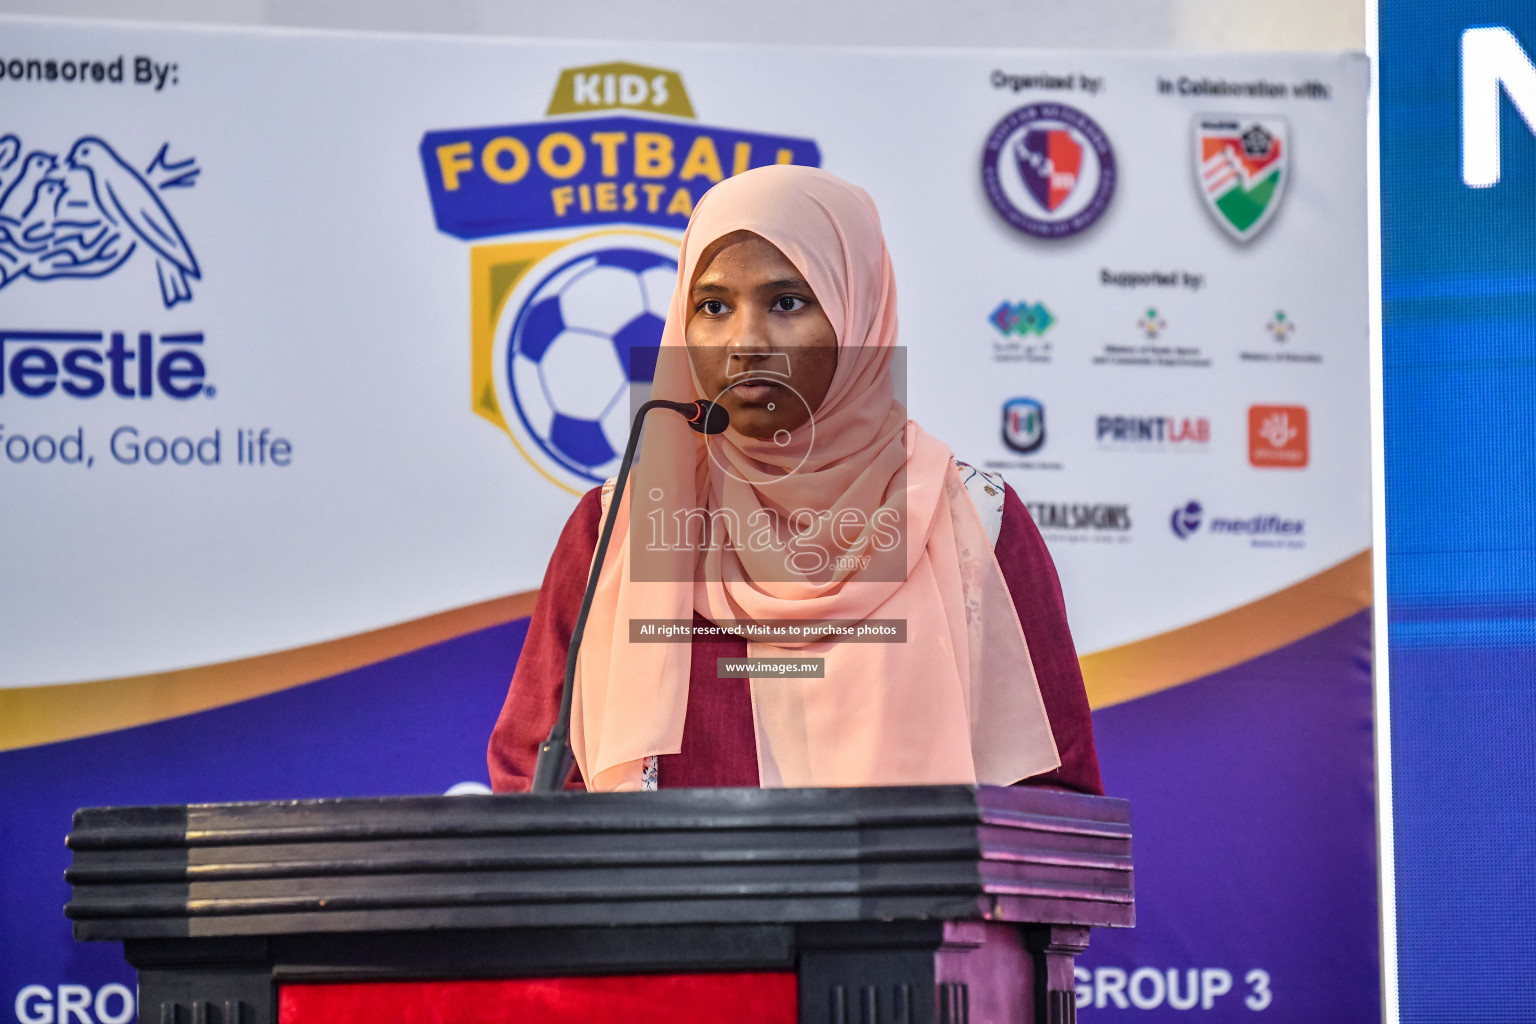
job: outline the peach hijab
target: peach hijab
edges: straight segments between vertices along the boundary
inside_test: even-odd
[[[749,657],[824,657],[825,678],[753,678],[751,688],[760,781],[766,787],[973,783],[1008,784],[1057,767],[1059,759],[1020,623],[987,535],[947,447],[910,420],[894,395],[892,364],[897,338],[895,279],[875,206],[866,192],[820,169],[776,164],[728,178],[701,197],[684,237],[677,285],[664,330],[651,397],[689,402],[701,396],[684,348],[691,286],[710,243],[734,231],[752,231],[778,247],[806,279],[837,333],[838,361],[830,389],[813,419],[786,445],[729,431],[707,439],[671,413],[652,413],[598,584],[577,668],[572,725],[572,748],[590,790],[636,787],[644,757],[680,751],[690,679],[689,643],[631,643],[631,619],[774,620],[906,620],[906,643],[748,642]],[[906,541],[896,555],[800,575],[785,570],[784,555],[752,550],[725,528],[657,573],[655,555],[637,550],[651,514],[676,508],[735,511],[734,523],[761,522],[765,509],[783,529],[813,532],[837,554],[872,554],[872,531],[831,533],[824,526],[851,509],[866,523],[882,508]],[[805,509],[830,514],[786,528],[792,512]]]

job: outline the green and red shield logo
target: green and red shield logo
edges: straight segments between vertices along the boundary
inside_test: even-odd
[[[1290,146],[1287,122],[1279,117],[1202,116],[1195,119],[1195,163],[1201,194],[1218,223],[1238,242],[1250,241],[1270,222],[1279,206],[1289,174]]]

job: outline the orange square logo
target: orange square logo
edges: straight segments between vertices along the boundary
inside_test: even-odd
[[[1307,467],[1309,460],[1309,434],[1307,408],[1299,406],[1254,405],[1249,408],[1249,457],[1251,465],[1258,468],[1280,468],[1297,469]]]

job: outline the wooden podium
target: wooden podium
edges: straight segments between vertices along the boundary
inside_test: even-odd
[[[78,939],[119,941],[139,976],[139,1019],[148,1024],[387,1024],[394,1021],[740,1021],[767,1024],[1065,1024],[1075,1019],[1073,963],[1093,926],[1130,927],[1134,918],[1129,807],[1125,801],[1030,788],[939,786],[784,790],[720,789],[589,795],[419,797],[88,809],[77,812],[70,837],[72,897],[66,908]]]

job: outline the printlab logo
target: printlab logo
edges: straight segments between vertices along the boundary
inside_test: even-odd
[[[1144,416],[1119,416],[1101,415],[1096,418],[1095,427],[1096,440],[1101,448],[1117,450],[1163,451],[1168,449],[1183,451],[1205,451],[1211,439],[1211,426],[1208,417]]]
[[[169,144],[164,145],[141,173],[103,139],[90,136],[79,137],[62,160],[55,154],[34,150],[22,157],[23,145],[17,135],[0,136],[0,289],[25,276],[37,281],[101,277],[116,271],[141,247],[153,257],[165,308],[193,298],[189,279],[200,279],[200,267],[161,194],[168,190],[193,186],[200,171],[193,158],[172,162],[168,156]]]
[[[1309,433],[1307,408],[1300,406],[1253,405],[1249,410],[1249,459],[1252,466],[1259,468],[1305,468],[1309,462]]]
[[[1045,442],[1044,408],[1042,403],[1032,398],[1020,397],[1005,402],[1002,411],[1002,433],[1005,444],[1011,449],[1019,453],[1028,454],[1039,450]]]
[[[1287,121],[1278,117],[1198,117],[1195,121],[1195,167],[1205,204],[1222,228],[1237,242],[1251,241],[1272,219],[1279,207],[1289,175],[1290,150]]]
[[[500,239],[471,246],[471,409],[507,433],[525,458],[552,483],[578,494],[615,472],[629,429],[632,395],[648,391],[664,322],[676,282],[678,242],[696,201],[712,184],[753,167],[776,163],[820,165],[815,141],[693,124],[694,107],[678,72],[627,63],[611,63],[563,70],[546,111],[551,121],[425,132],[419,151],[439,231],[465,240]],[[617,109],[624,116],[572,117]]]
[[[1148,308],[1145,313],[1137,322],[1138,327],[1148,340],[1155,340],[1166,330],[1167,324],[1155,308]]]
[[[1013,110],[994,127],[986,142],[982,160],[982,180],[987,197],[998,214],[1014,228],[1039,238],[1062,238],[1079,233],[1094,224],[1107,209],[1114,194],[1117,177],[1115,157],[1107,135],[1094,120],[1073,107],[1056,103],[1035,103]]]

